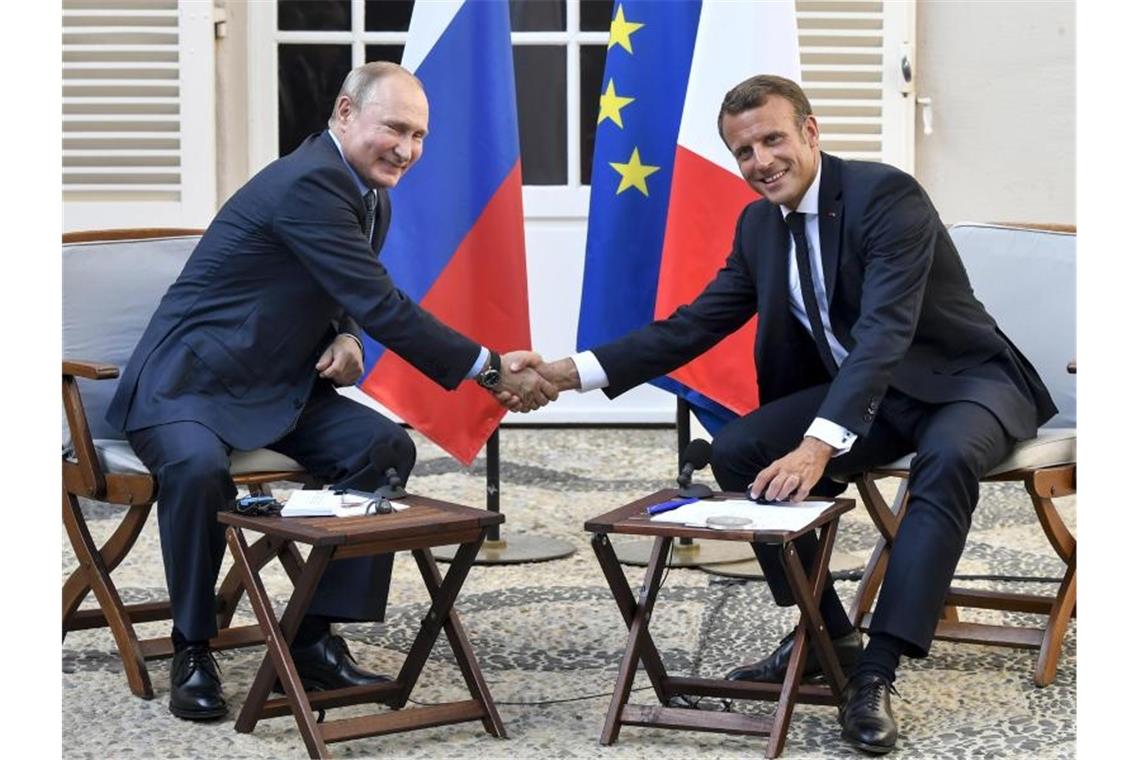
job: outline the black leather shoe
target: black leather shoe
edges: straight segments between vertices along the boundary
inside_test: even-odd
[[[306,691],[335,689],[358,686],[369,686],[392,681],[388,676],[370,673],[359,668],[342,637],[329,633],[309,646],[291,649],[291,653],[303,685]]]
[[[189,720],[207,720],[222,717],[227,713],[227,706],[222,694],[221,679],[217,663],[206,645],[192,645],[175,653],[171,665],[171,691],[169,710],[177,717]]]
[[[891,708],[890,695],[898,693],[887,679],[878,674],[859,674],[849,680],[841,695],[839,718],[844,739],[865,752],[876,754],[885,754],[893,749],[897,740],[897,725]]]
[[[731,680],[774,683],[782,683],[786,674],[792,651],[794,636],[794,631],[782,639],[778,647],[766,658],[755,663],[738,667],[727,674],[726,679]],[[848,634],[832,641],[840,667],[846,675],[850,675],[863,650],[861,635],[857,629]],[[804,669],[803,680],[822,678],[822,670],[814,650],[809,641]]]

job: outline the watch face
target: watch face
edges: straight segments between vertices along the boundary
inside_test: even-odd
[[[479,375],[479,384],[486,388],[492,388],[498,384],[500,380],[500,374],[499,370],[493,368],[489,368]]]

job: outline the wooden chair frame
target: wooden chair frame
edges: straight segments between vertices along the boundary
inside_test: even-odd
[[[1022,482],[1031,501],[1044,534],[1066,568],[1056,594],[1051,596],[968,589],[951,586],[947,594],[943,614],[935,633],[935,639],[1038,650],[1033,682],[1041,688],[1054,682],[1063,639],[1071,618],[1076,618],[1076,539],[1057,511],[1052,499],[1076,494],[1076,467],[1074,463],[1055,467],[1015,470],[982,478],[982,482]],[[865,631],[870,627],[872,605],[883,581],[893,542],[907,506],[909,471],[882,468],[862,474],[855,481],[865,506],[881,536],[871,555],[849,612],[852,623]],[[958,616],[959,607],[1039,614],[1047,617],[1043,628],[962,622]],[[1000,226],[1075,234],[1076,226],[1063,224],[999,222]],[[902,480],[893,504],[889,506],[874,482],[885,477],[896,477]],[[1070,374],[1076,374],[1076,361],[1071,361],[1067,368]]]
[[[140,640],[134,626],[138,623],[172,619],[170,601],[125,604],[110,576],[135,545],[156,499],[157,483],[149,474],[103,472],[91,434],[77,379],[108,380],[119,377],[117,366],[65,357],[62,363],[62,389],[63,405],[73,444],[73,461],[65,456],[62,462],[62,517],[78,566],[64,582],[62,590],[62,631],[64,639],[69,631],[106,627],[111,628],[131,692],[147,700],[155,695],[145,662],[173,656],[173,644],[169,636]],[[258,644],[264,640],[258,625],[231,626],[232,617],[243,592],[240,573],[235,566],[222,582],[217,599],[218,635],[210,641],[213,648],[224,649]],[[126,513],[104,544],[97,547],[80,508],[79,497],[126,507]],[[73,243],[158,238],[202,234],[200,229],[132,229],[64,234],[63,244]],[[293,581],[299,576],[303,561],[297,549],[287,542],[263,538],[250,547],[250,557],[259,569],[277,556]],[[267,483],[287,480],[312,485],[314,480],[305,473],[279,471],[243,474],[234,478],[236,485],[248,487],[252,493],[267,493]],[[94,592],[98,609],[78,609],[88,594]]]

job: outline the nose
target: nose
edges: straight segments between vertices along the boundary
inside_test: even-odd
[[[399,160],[403,162],[408,162],[412,155],[412,138],[408,135],[403,135],[395,147],[394,151]]]
[[[770,168],[773,160],[772,153],[762,143],[757,143],[752,146],[754,161],[758,169],[763,170]]]

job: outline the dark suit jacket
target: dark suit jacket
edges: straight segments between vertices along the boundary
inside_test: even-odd
[[[292,153],[268,165],[236,193],[219,212],[160,303],[126,367],[106,417],[116,429],[133,430],[167,422],[191,420],[206,425],[236,449],[256,449],[280,438],[295,424],[318,379],[314,365],[337,332],[363,330],[445,388],[454,389],[471,369],[480,346],[436,320],[398,289],[376,257],[388,226],[390,203],[382,189],[372,242],[361,231],[365,211],[361,195],[329,134],[312,135]]]
[[[888,386],[926,402],[974,401],[990,409],[1014,438],[1029,439],[1056,410],[1036,371],[999,329],[974,295],[959,255],[929,198],[913,177],[889,165],[842,160],[824,153],[819,197],[821,252],[832,330],[849,353],[833,381],[818,414],[862,436],[868,433]],[[593,350],[610,380],[605,392],[611,397],[689,362],[758,313],[755,359],[761,399],[768,402],[827,379],[810,335],[789,311],[789,234],[778,206],[761,199],[748,205],[739,216],[733,248],[722,269],[696,300],[669,316]]]

